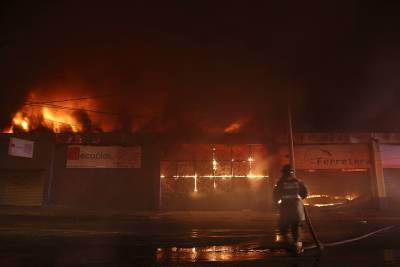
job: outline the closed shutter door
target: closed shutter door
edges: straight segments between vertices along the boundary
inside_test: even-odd
[[[43,190],[44,178],[43,171],[33,170],[26,171],[16,170],[12,170],[8,171],[0,171],[0,205],[25,206],[41,206],[43,201]]]
[[[387,196],[398,202],[400,201],[400,169],[384,169],[384,172],[385,184]]]

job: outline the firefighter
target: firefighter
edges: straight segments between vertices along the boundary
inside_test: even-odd
[[[279,230],[284,242],[289,245],[289,240],[288,233],[290,228],[292,236],[293,244],[296,250],[296,253],[299,254],[303,251],[301,239],[301,231],[302,223],[305,219],[303,201],[308,195],[308,190],[304,183],[300,180],[296,179],[294,172],[290,165],[284,165],[281,170],[282,176],[275,186],[273,195],[274,201],[279,208],[279,212],[280,216],[279,221]]]

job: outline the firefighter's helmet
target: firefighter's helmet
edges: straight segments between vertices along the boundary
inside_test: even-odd
[[[294,173],[294,171],[290,164],[287,164],[283,166],[281,170],[282,173],[285,174],[289,175]]]

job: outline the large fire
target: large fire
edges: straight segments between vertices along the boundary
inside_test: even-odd
[[[12,120],[12,125],[6,128],[3,132],[8,133],[13,133],[16,127],[26,132],[30,130],[30,121],[28,117],[23,115],[21,112],[17,112],[14,116]]]
[[[79,84],[73,84],[68,88],[56,85],[38,89],[32,89],[19,109],[11,117],[9,126],[1,130],[6,133],[27,132],[39,130],[48,130],[56,133],[65,132],[101,132],[124,131],[136,132],[145,131],[162,132],[166,131],[177,132],[181,131],[190,132],[186,129],[200,129],[205,133],[232,134],[241,133],[247,122],[247,118],[240,118],[226,123],[226,121],[211,125],[208,119],[200,119],[187,124],[184,119],[173,116],[163,116],[170,108],[165,96],[145,96],[139,100],[136,96],[128,93],[124,94],[100,94]]]
[[[44,107],[42,109],[43,120],[42,123],[45,127],[53,130],[53,132],[59,133],[63,131],[64,130],[69,129],[73,132],[78,132],[82,131],[83,128],[81,123],[74,117],[70,114],[65,113],[67,112],[62,111],[52,110],[48,108]]]
[[[32,91],[23,105],[13,116],[10,121],[10,125],[2,131],[6,133],[23,132],[28,132],[41,129],[48,130],[56,133],[65,132],[82,132],[88,128],[86,124],[92,125],[96,118],[95,114],[88,114],[87,109],[92,110],[97,108],[96,102],[89,98],[76,98],[77,94],[76,91],[73,95],[65,93],[61,90],[55,95],[51,93],[44,93],[39,90],[34,92]],[[99,126],[98,128],[102,130]]]
[[[78,132],[82,131],[83,127],[81,123],[72,115],[74,114],[64,111],[52,110],[48,108],[44,107],[36,107],[30,110],[24,109],[17,112],[12,119],[11,125],[2,132],[9,133],[13,133],[17,131],[27,132],[41,128],[45,128],[50,130],[56,133],[65,132]]]
[[[39,130],[45,130],[57,133],[66,132],[71,132],[75,133],[93,131],[109,132],[120,128],[121,114],[115,111],[116,101],[110,94],[97,95],[90,90],[84,88],[78,84],[73,86],[73,89],[55,85],[52,89],[32,89],[19,110],[14,113],[10,119],[10,125],[3,130],[4,133],[29,132]]]

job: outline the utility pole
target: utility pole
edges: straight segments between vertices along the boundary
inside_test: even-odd
[[[289,137],[289,163],[295,175],[295,165],[294,148],[293,131],[292,118],[291,105],[289,101],[288,108],[288,113]]]
[[[293,175],[295,176],[295,164],[294,147],[292,118],[291,105],[290,101],[289,100],[288,107],[288,111],[289,141],[289,154],[290,152],[289,161],[290,165],[293,171]],[[310,231],[311,235],[319,250],[320,251],[324,250],[323,249],[323,245],[318,238],[316,234],[309,215],[308,211],[305,206],[303,207],[306,219],[306,222]]]

